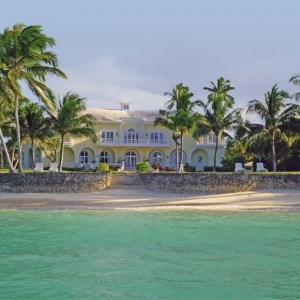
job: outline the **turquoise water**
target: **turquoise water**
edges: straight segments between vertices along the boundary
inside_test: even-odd
[[[0,211],[0,299],[7,299],[300,299],[300,212],[236,212],[120,211],[54,211]]]

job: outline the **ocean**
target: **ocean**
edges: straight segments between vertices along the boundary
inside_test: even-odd
[[[0,299],[186,299],[300,299],[300,212],[276,211],[219,212],[199,211],[148,210],[140,211],[116,210],[1,210],[0,218]]]

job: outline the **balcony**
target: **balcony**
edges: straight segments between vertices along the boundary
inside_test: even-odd
[[[195,147],[200,148],[200,147],[202,148],[211,147],[215,147],[216,143],[216,140],[214,139],[201,139],[195,142]],[[220,147],[224,147],[225,145],[225,141],[224,139],[220,139],[218,145]]]
[[[167,139],[111,139],[101,138],[99,143],[100,145],[113,146],[138,146],[145,147],[149,146],[154,147],[152,146],[163,147],[168,147],[169,145],[169,140]]]
[[[72,144],[72,139],[64,139],[63,145],[66,146],[71,146]]]

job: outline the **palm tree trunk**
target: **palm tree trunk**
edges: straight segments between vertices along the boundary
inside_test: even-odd
[[[18,101],[18,97],[19,96],[15,95],[15,106],[14,111],[15,121],[17,137],[18,149],[18,153],[19,169],[19,173],[22,173],[22,165],[21,148],[20,133],[19,118],[18,114],[19,108],[18,109],[19,104]]]
[[[31,155],[32,165],[32,169],[36,168],[35,167],[34,154],[33,144],[33,140],[31,140]]]
[[[180,172],[184,171],[182,169],[183,153],[183,132],[181,132],[180,139],[180,150],[179,165],[179,172]]]
[[[64,145],[63,147],[64,141],[64,136],[61,136],[61,144],[60,151],[59,166],[59,172],[63,171],[62,170],[63,154],[63,149]]]
[[[11,162],[9,154],[5,143],[3,133],[1,127],[0,129],[0,137],[3,147],[7,160],[9,169],[10,174],[11,173],[15,173],[15,171]],[[2,152],[2,156],[1,156],[3,160],[3,150]]]
[[[218,136],[220,136],[216,134],[216,144],[214,156],[214,161],[213,172],[216,172],[216,161],[218,146]]]
[[[275,138],[274,134],[275,136],[274,132],[272,135],[271,144],[272,148],[273,168],[273,172],[276,172],[276,159],[275,144]]]

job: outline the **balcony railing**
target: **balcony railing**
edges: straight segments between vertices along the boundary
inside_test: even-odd
[[[63,145],[66,146],[71,146],[72,144],[72,139],[64,139]]]
[[[197,141],[196,141],[195,145],[199,147],[200,146],[212,146],[216,144],[216,140],[201,139]],[[225,145],[225,141],[224,139],[220,139],[218,142],[218,145]]]
[[[169,140],[167,139],[111,139],[101,138],[100,140],[100,144],[110,145],[117,146],[126,145],[145,146],[169,146]]]

